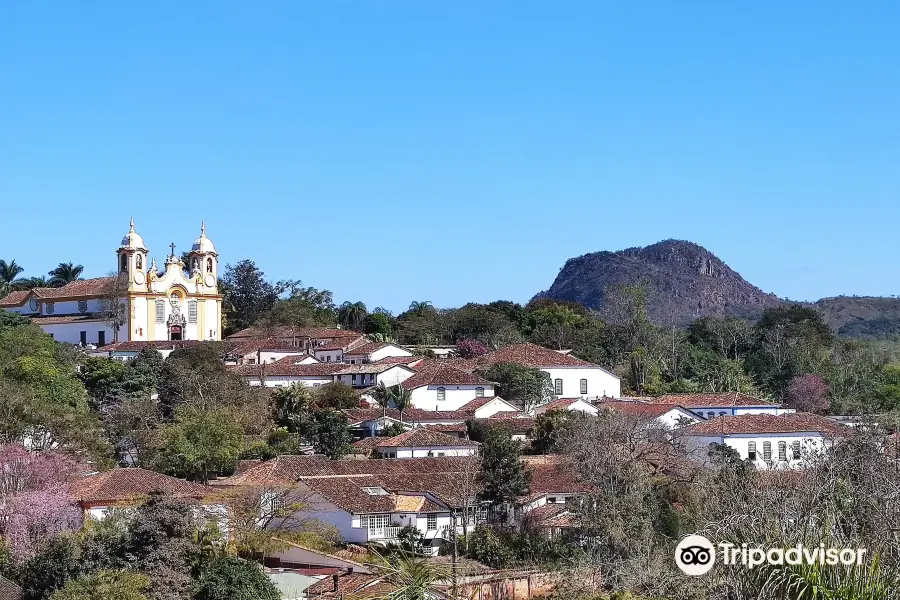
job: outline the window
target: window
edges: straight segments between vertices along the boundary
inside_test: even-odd
[[[351,381],[353,385],[356,385],[357,381],[357,377],[355,373],[351,377]]]
[[[726,416],[726,413],[724,411],[720,411],[719,414],[719,416]]]
[[[54,303],[52,302],[47,302],[45,305],[45,313],[48,314],[53,314],[55,310]]]
[[[585,396],[588,392],[588,383],[587,379],[581,379],[580,382],[580,393]]]
[[[477,387],[475,388],[476,398],[483,398],[484,396],[484,388],[482,387]]]
[[[712,419],[715,417],[715,413],[711,411],[709,411],[705,414],[707,415],[707,419]]]
[[[85,331],[80,331],[80,344],[84,347],[87,343],[87,332]]]
[[[748,457],[751,461],[755,461],[757,458],[757,451],[756,444],[753,440],[748,443]]]
[[[446,400],[446,389],[443,387],[438,387],[437,390],[437,399],[438,401],[442,401]]]
[[[386,495],[389,493],[385,489],[379,486],[371,486],[369,487],[363,487],[361,488],[366,494],[371,495]]]
[[[554,380],[554,394],[557,395],[562,395],[563,393],[563,383],[562,379],[558,378]]]
[[[768,462],[772,460],[772,453],[771,442],[763,442],[763,459]]]
[[[160,299],[155,301],[156,319],[156,323],[160,323],[160,324],[165,322],[165,301]]]
[[[254,365],[256,364],[256,360],[255,358],[251,358],[247,361],[249,365]]]
[[[370,536],[382,534],[384,529],[390,526],[390,519],[391,515],[387,514],[374,514],[370,515],[362,515],[360,520],[362,528],[367,528]]]
[[[780,441],[778,444],[778,461],[786,461],[787,457],[786,442]]]
[[[445,457],[446,455],[446,453],[444,452],[438,452],[437,455],[439,457]]]
[[[331,362],[331,356],[329,355],[327,356],[326,357],[326,362]]]
[[[795,460],[801,460],[801,444],[799,440],[792,442],[792,446],[793,458]]]
[[[142,257],[139,253],[136,257],[136,269],[141,270],[143,269],[142,258]]]
[[[433,513],[427,513],[427,530],[432,531],[437,530],[437,514]]]
[[[86,313],[88,309],[88,304],[86,300],[82,300],[77,302],[77,307],[80,313]]]
[[[213,271],[213,265],[212,258],[207,258],[207,268],[206,266],[207,273],[212,273]]]
[[[188,323],[196,323],[198,316],[198,304],[196,300],[191,300],[188,304]]]
[[[106,344],[105,339],[105,331],[98,331],[98,346],[103,346]]]
[[[123,273],[127,273],[128,269],[127,259],[127,255],[122,254],[120,264],[120,272]]]

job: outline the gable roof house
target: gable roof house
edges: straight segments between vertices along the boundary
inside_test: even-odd
[[[142,502],[153,492],[162,492],[180,498],[188,498],[201,502],[208,501],[219,493],[215,488],[165,475],[140,468],[115,468],[108,471],[88,474],[71,483],[66,493],[84,509],[85,516],[94,520],[102,520],[111,508],[133,506]]]
[[[682,406],[675,404],[662,404],[649,402],[606,400],[595,405],[601,410],[612,410],[638,420],[645,420],[653,423],[657,426],[668,430],[672,430],[687,425],[699,422],[703,420],[700,416]]]
[[[553,410],[561,410],[581,412],[595,417],[598,413],[598,409],[593,405],[587,401],[581,398],[560,398],[538,406],[534,407],[533,412],[537,416]]]
[[[344,354],[344,362],[355,364],[374,362],[387,358],[409,358],[414,356],[411,351],[398,345],[387,342],[369,342],[345,351]]]
[[[418,427],[393,437],[387,438],[368,438],[376,440],[372,447],[375,455],[384,458],[393,458],[402,459],[413,458],[453,456],[473,456],[477,454],[480,444],[476,442],[454,436],[427,428]]]
[[[493,397],[495,393],[493,383],[475,374],[452,367],[439,361],[425,361],[416,367],[416,374],[402,382],[404,387],[411,391],[413,407],[424,410],[445,411],[454,411],[478,397]]]
[[[681,441],[696,460],[703,461],[708,460],[708,450],[711,444],[724,444],[737,452],[741,459],[750,460],[758,469],[774,469],[801,468],[813,457],[832,447],[835,442],[848,433],[849,429],[829,418],[813,414],[793,412],[776,415],[764,413],[717,417],[680,429]]]
[[[316,387],[334,382],[334,375],[347,365],[339,363],[322,363],[318,362],[310,363],[306,354],[299,354],[287,356],[272,363],[264,364],[247,364],[230,367],[233,373],[240,376],[251,386],[279,387],[289,386],[295,383]]]
[[[531,343],[522,343],[508,346],[479,357],[475,361],[480,369],[495,364],[505,362],[515,363],[542,370],[548,374],[554,387],[554,395],[561,397],[599,398],[604,396],[617,397],[621,396],[621,386],[619,378],[609,371],[600,366],[578,358],[570,353],[556,351]]]

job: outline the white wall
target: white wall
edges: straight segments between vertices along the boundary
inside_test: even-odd
[[[339,349],[327,350],[321,350],[313,349],[313,355],[321,362],[342,362],[343,358],[343,350]]]
[[[413,353],[401,347],[392,345],[387,346],[379,349],[370,354],[370,360],[374,362],[390,357],[402,357],[413,356]]]
[[[476,397],[476,387],[484,387],[484,396],[491,397],[495,395],[493,386],[488,384],[483,386],[470,385],[424,386],[412,390],[412,406],[424,410],[432,410],[449,411],[456,410]],[[438,402],[438,387],[445,387],[445,400]]]
[[[498,413],[505,412],[517,412],[516,408],[497,398],[479,407],[474,413],[475,418],[487,418]]]
[[[420,458],[444,456],[452,457],[469,456],[474,456],[477,452],[477,447],[451,447],[441,446],[439,447],[416,447],[404,448],[400,447],[392,448],[378,448],[377,450],[383,457],[386,452],[395,453],[394,458],[400,459],[407,458]]]
[[[284,387],[289,386],[294,383],[315,387],[327,384],[332,382],[331,376],[308,376],[304,377],[292,376],[265,376],[265,387]],[[258,376],[244,378],[250,386],[260,386],[260,381]]]
[[[753,464],[759,469],[764,470],[769,469],[802,468],[811,457],[822,452],[831,446],[834,441],[815,432],[799,432],[791,434],[749,434],[721,436],[683,436],[682,440],[688,450],[692,450],[699,460],[708,460],[707,452],[711,443],[724,443],[738,452],[741,459],[748,460],[749,452],[749,445],[751,441],[756,443],[757,460]],[[770,442],[772,450],[771,467],[763,458],[763,446],[764,442]],[[787,451],[786,455],[787,461],[778,461],[778,442],[785,442]],[[796,460],[793,456],[792,445],[794,441],[801,441],[801,460]]]
[[[567,398],[582,397],[593,397],[604,396],[618,398],[621,394],[621,388],[619,379],[601,368],[563,367],[541,368],[550,375],[551,383],[558,379],[562,379],[563,391],[559,396]],[[587,379],[587,394],[582,394],[580,385],[581,379]]]
[[[689,410],[700,415],[705,419],[721,416],[736,416],[750,414],[763,414],[780,415],[795,412],[793,409],[783,409],[776,405],[770,406],[748,406],[724,407],[720,406],[700,407],[690,407]]]
[[[113,330],[105,322],[82,322],[40,326],[43,331],[53,336],[54,340],[77,345],[80,344],[80,331],[87,331],[87,342],[90,344],[98,344],[98,331],[105,331],[105,344],[112,344],[114,339]],[[126,328],[124,325],[120,331],[120,341],[124,341],[127,334]]]
[[[565,410],[581,412],[595,416],[599,413],[598,409],[586,401],[579,400],[565,407]],[[545,413],[548,409],[549,403],[535,407],[533,412],[538,415]]]

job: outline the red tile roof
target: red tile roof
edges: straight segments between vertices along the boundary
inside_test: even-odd
[[[235,339],[281,337],[319,339],[329,339],[345,337],[360,337],[359,332],[333,328],[292,328],[288,326],[275,326],[273,327],[250,327],[235,333],[228,337],[229,340]]]
[[[848,430],[846,426],[840,424],[829,418],[809,413],[785,413],[781,415],[761,414],[754,414],[734,416],[721,416],[682,428],[680,432],[687,435],[710,436],[716,436],[736,434],[750,434],[816,432],[828,435],[846,435]]]
[[[416,374],[401,383],[407,389],[414,389],[425,386],[468,385],[493,386],[493,384],[480,376],[453,368],[448,365],[442,364],[432,365],[425,368],[418,369]]]
[[[394,344],[385,342],[369,342],[356,347],[351,350],[345,351],[345,354],[360,355],[368,355],[376,351]]]
[[[40,315],[29,316],[30,321],[38,326],[47,325],[62,324],[84,322],[102,322],[101,318],[92,314],[71,314],[69,315],[52,315],[48,316]]]
[[[133,501],[142,498],[155,491],[160,491],[180,497],[199,499],[216,494],[217,490],[211,487],[186,481],[140,468],[117,468],[112,470],[83,477],[72,484],[69,489],[69,495],[78,502],[95,505],[110,502]]]
[[[378,488],[383,487],[380,481],[370,476],[357,477],[315,478],[303,480],[303,484],[324,497],[336,506],[355,514],[402,512],[415,513],[438,512],[448,510],[423,495],[396,494],[385,489],[388,494],[370,494],[362,488]]]
[[[366,343],[367,338],[355,332],[354,331],[352,336],[343,336],[326,343],[319,345],[313,345],[310,349],[313,351],[319,351],[342,350],[346,353],[350,351],[350,350]]]
[[[570,354],[565,354],[531,343],[525,343],[510,345],[477,358],[477,362],[481,367],[503,362],[512,362],[535,368],[564,367],[602,368],[597,365],[580,359]]]
[[[30,292],[29,290],[12,291],[0,300],[0,307],[22,306],[26,300]]]
[[[403,423],[434,422],[442,421],[455,422],[464,422],[473,417],[473,413],[464,411],[429,411],[413,408],[403,411]],[[358,409],[346,409],[342,411],[348,418],[349,425],[356,424],[365,421],[373,421],[385,416],[395,420],[400,420],[400,413],[395,409],[389,407],[386,411],[380,408],[362,408]]]
[[[338,580],[339,592],[335,595],[346,596],[354,596],[359,595],[365,598],[371,589],[366,589],[363,593],[363,588],[375,588],[372,584],[379,581],[379,577],[376,575],[353,572],[355,573],[338,574]],[[305,591],[306,597],[316,597],[322,595],[333,595],[334,585],[333,577],[326,577],[321,580],[309,586]]]
[[[466,423],[448,423],[446,424],[432,424],[424,425],[423,427],[430,430],[447,433],[467,433],[468,429]]]
[[[400,364],[408,366],[415,369],[424,359],[422,356],[409,356],[407,357],[386,357],[377,361],[374,361],[373,364]]]
[[[656,403],[681,405],[688,408],[711,407],[754,406],[774,406],[774,403],[737,392],[726,392],[724,393],[703,393],[681,394],[669,394],[653,399]]]
[[[650,419],[654,419],[659,417],[672,410],[679,409],[687,413],[689,411],[680,405],[637,402],[629,401],[605,401],[595,405],[600,409],[607,409],[629,415]]]
[[[544,411],[569,409],[568,408],[577,402],[583,402],[590,405],[590,403],[581,398],[559,398],[537,407],[540,408]]]
[[[503,413],[498,413],[487,418],[477,419],[473,419],[474,422],[483,423],[490,425],[499,425],[507,428],[513,434],[529,434],[533,428],[534,422],[533,417],[527,416],[523,416],[523,413],[515,413],[505,412]]]
[[[251,353],[263,351],[288,351],[299,352],[298,348],[289,342],[273,337],[258,339],[239,343],[229,349],[229,354],[240,355],[242,356]]]
[[[471,412],[473,413],[480,408],[492,401],[499,398],[498,396],[490,396],[486,397],[478,397],[459,407],[458,411],[465,412]]]
[[[258,377],[261,371],[264,376],[270,376],[317,377],[326,378],[335,374],[347,366],[341,363],[325,363],[297,364],[298,361],[303,359],[307,355],[289,355],[271,363],[251,365],[242,365],[236,366],[231,369],[235,374],[246,377]]]
[[[445,434],[431,429],[419,427],[390,438],[381,438],[375,447],[394,448],[408,447],[411,448],[434,447],[476,447],[480,445],[476,442]]]

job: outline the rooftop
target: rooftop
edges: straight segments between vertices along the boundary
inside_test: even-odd
[[[418,369],[415,375],[402,382],[405,389],[413,389],[425,386],[470,385],[493,386],[491,382],[477,375],[454,368],[448,365],[431,363],[427,366]]]
[[[568,353],[562,353],[531,343],[526,343],[511,345],[488,353],[476,359],[477,364],[484,366],[504,362],[512,362],[535,368],[558,367],[602,368],[597,365],[580,359]]]
[[[218,493],[214,488],[168,476],[140,468],[116,468],[109,471],[88,475],[70,484],[69,494],[74,500],[87,504],[98,504],[106,502],[131,501],[142,498],[155,491],[163,492],[180,497],[199,499]]]
[[[480,445],[476,442],[450,435],[431,429],[419,427],[390,438],[380,438],[380,441],[376,443],[376,447],[392,448],[403,447],[419,448],[426,447],[476,447]]]
[[[774,406],[774,403],[737,392],[725,392],[723,393],[702,393],[680,394],[668,394],[652,399],[656,403],[680,405],[687,408],[710,407],[759,406]]]
[[[813,432],[836,436],[846,435],[848,428],[826,417],[809,413],[786,413],[781,415],[761,414],[753,414],[734,416],[720,416],[682,428],[680,432],[686,435],[709,436],[751,434]]]

